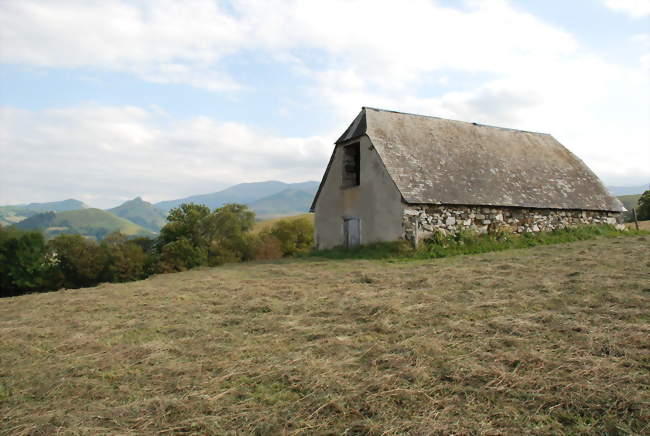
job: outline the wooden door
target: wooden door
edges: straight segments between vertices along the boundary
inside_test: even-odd
[[[345,217],[344,220],[344,236],[345,246],[348,248],[358,247],[360,244],[360,219],[356,217]]]

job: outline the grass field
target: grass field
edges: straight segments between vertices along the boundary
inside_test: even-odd
[[[0,431],[6,435],[93,434],[351,434],[359,435],[450,434],[649,434],[650,426],[650,235],[638,235],[424,261],[315,260],[307,259],[232,265],[153,277],[145,281],[0,299]]]
[[[638,222],[640,231],[641,230],[650,231],[650,220],[645,220],[647,221],[640,221]],[[635,223],[631,222],[633,223],[627,223],[625,224],[627,228],[631,229],[635,229]]]

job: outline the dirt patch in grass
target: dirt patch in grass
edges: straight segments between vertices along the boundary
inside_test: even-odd
[[[0,299],[0,432],[9,435],[44,434],[437,434],[648,434],[650,418],[650,237],[629,237],[597,240],[451,258],[405,262],[311,259],[232,265],[153,277],[145,281]]]

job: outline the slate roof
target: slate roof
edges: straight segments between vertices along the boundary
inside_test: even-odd
[[[411,204],[447,204],[614,211],[625,210],[619,200],[612,196],[595,174],[579,159],[549,134],[537,133],[364,107],[350,126],[335,143],[339,145],[367,134],[405,201]]]

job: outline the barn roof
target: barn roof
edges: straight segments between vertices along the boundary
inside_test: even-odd
[[[335,144],[341,144],[367,134],[400,192],[407,203],[509,206],[540,208],[623,211],[623,205],[610,194],[595,174],[577,157],[550,135],[438,118],[376,109],[365,107]]]

